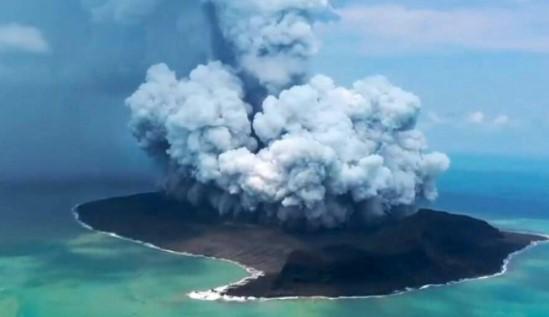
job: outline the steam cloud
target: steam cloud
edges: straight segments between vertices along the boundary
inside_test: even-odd
[[[327,0],[281,0],[273,1],[251,0],[244,1],[210,0],[213,12],[214,29],[219,29],[224,51],[231,47],[231,57],[196,67],[187,78],[179,79],[164,63],[149,68],[146,82],[126,101],[132,112],[131,127],[141,146],[170,167],[167,188],[172,194],[196,204],[210,203],[223,215],[249,216],[286,225],[303,224],[311,228],[331,228],[345,226],[351,223],[377,221],[388,216],[411,212],[417,200],[437,198],[436,177],[449,167],[449,159],[442,153],[428,153],[425,137],[414,128],[420,111],[419,98],[393,85],[383,77],[371,77],[357,81],[349,88],[337,86],[329,77],[318,75],[307,80],[307,61],[316,51],[318,46],[313,33],[313,24],[330,14],[331,8]],[[259,89],[266,93],[259,99],[250,97]]]
[[[240,1],[218,0],[211,0],[214,6],[219,29],[224,39],[232,49],[237,67],[246,74],[258,80],[261,85],[273,93],[285,87],[295,80],[303,78],[306,72],[306,65],[305,61],[317,51],[318,47],[313,31],[312,25],[315,19],[320,19],[329,9],[328,0],[277,0],[273,1],[253,0]]]

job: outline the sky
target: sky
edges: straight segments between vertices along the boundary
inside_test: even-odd
[[[132,93],[143,80],[147,67],[164,61],[182,77],[197,64],[211,60],[209,28],[199,1],[149,0],[19,0],[0,2],[0,181],[17,178],[34,179],[76,177],[117,177],[148,175],[153,167],[137,147],[127,127],[128,113],[123,100]],[[338,17],[317,26],[322,48],[311,63],[311,74],[324,73],[347,85],[365,76],[381,75],[421,98],[423,107],[419,126],[426,134],[432,148],[449,153],[534,157],[549,157],[549,148],[546,138],[549,128],[549,2],[541,0],[421,0],[394,1],[340,0],[332,2]]]
[[[404,88],[417,94],[423,100],[423,112],[420,126],[426,132],[432,147],[450,152],[482,154],[486,153],[510,156],[548,156],[549,146],[545,136],[549,131],[549,30],[549,2],[536,0],[414,1],[341,1],[338,10],[341,17],[334,25],[326,26],[322,30],[324,46],[316,62],[317,66],[341,81],[349,83],[364,74],[382,74]]]

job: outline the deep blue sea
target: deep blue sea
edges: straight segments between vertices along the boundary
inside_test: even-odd
[[[236,303],[195,301],[185,295],[192,290],[203,290],[239,280],[247,274],[242,268],[224,262],[173,255],[83,229],[73,219],[71,208],[78,203],[104,197],[150,190],[153,186],[136,182],[91,182],[83,180],[76,182],[0,183],[0,317],[132,317],[283,316],[322,316],[423,317],[438,316],[549,317],[549,245],[542,245],[528,250],[513,258],[506,274],[497,277],[414,291],[401,295],[364,299],[328,300],[313,299]],[[440,181],[440,197],[433,207],[483,217],[499,227],[549,234],[549,160],[539,160],[482,156],[453,155],[453,167]]]

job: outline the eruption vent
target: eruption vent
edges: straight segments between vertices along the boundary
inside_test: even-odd
[[[352,221],[377,221],[387,216],[413,211],[417,200],[437,198],[435,178],[449,167],[449,159],[442,153],[428,153],[425,137],[414,128],[420,111],[420,101],[416,96],[393,85],[383,77],[366,78],[356,82],[349,88],[337,86],[331,78],[321,75],[307,76],[307,61],[315,52],[318,46],[313,33],[314,24],[332,13],[328,0],[248,0],[244,1],[210,0],[209,5],[213,31],[220,37],[213,46],[221,51],[216,53],[220,60],[197,66],[188,77],[179,79],[165,64],[153,65],[148,72],[146,82],[126,101],[132,112],[131,126],[141,146],[169,167],[166,186],[169,193],[196,204],[210,203],[223,215],[245,215],[282,224],[303,224],[312,228],[332,228],[346,226]]]

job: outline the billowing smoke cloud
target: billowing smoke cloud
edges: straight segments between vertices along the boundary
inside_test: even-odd
[[[313,33],[313,23],[318,20],[323,19],[330,11],[328,0],[275,0],[271,1],[257,0],[236,1],[230,0],[210,0],[214,7],[219,30],[234,55],[236,69],[256,80],[270,92],[276,92],[303,78],[306,73],[306,60],[318,50],[318,44]]]
[[[228,65],[217,61],[198,66],[187,78],[179,79],[164,63],[149,68],[146,82],[126,101],[132,111],[131,126],[141,146],[169,165],[168,190],[175,195],[197,204],[210,203],[224,215],[244,215],[285,224],[304,224],[313,228],[330,228],[344,226],[352,222],[363,222],[411,211],[418,199],[436,199],[435,178],[449,167],[449,159],[442,153],[428,153],[425,137],[414,128],[420,111],[420,100],[414,95],[394,86],[382,77],[372,77],[357,81],[349,88],[337,86],[329,77],[318,75],[306,80],[306,61],[317,48],[313,32],[314,16],[323,16],[330,8],[326,0],[231,1],[226,0],[211,0],[223,38],[233,48],[234,64]],[[250,77],[270,93],[257,104],[248,99]]]

